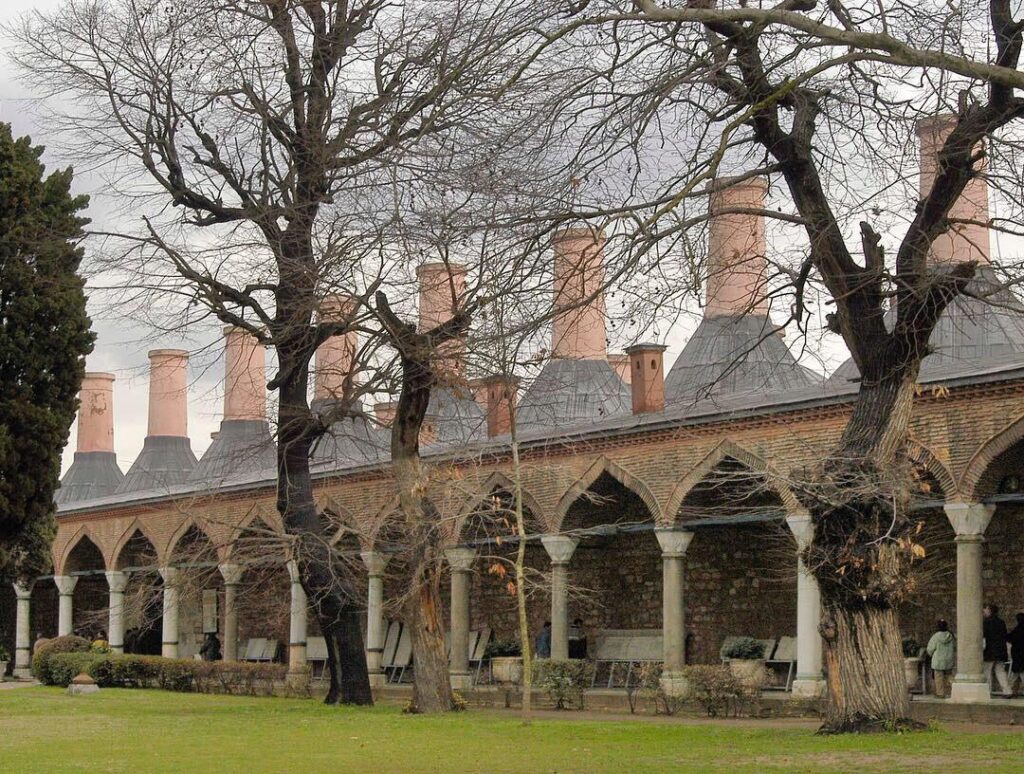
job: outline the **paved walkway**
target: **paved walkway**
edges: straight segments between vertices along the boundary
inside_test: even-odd
[[[8,690],[27,687],[37,686],[41,684],[31,680],[0,680],[0,690]]]

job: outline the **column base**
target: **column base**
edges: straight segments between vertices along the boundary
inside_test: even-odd
[[[371,689],[382,689],[386,684],[386,675],[382,672],[370,672],[368,676]]]
[[[792,684],[792,696],[803,698],[820,698],[825,694],[826,686],[824,680],[820,678],[805,678],[797,677]]]
[[[178,643],[163,643],[161,650],[161,656],[164,658],[169,658],[173,659],[178,657]]]
[[[674,698],[686,698],[690,692],[690,685],[689,681],[682,672],[663,672],[660,679],[660,686],[665,695]]]
[[[12,675],[15,679],[24,680],[30,680],[33,676],[30,667],[17,667],[13,669]]]
[[[950,699],[954,703],[969,703],[986,702],[991,699],[990,687],[986,681],[979,682],[975,681],[964,681],[954,680],[951,689]]]
[[[472,675],[467,672],[450,672],[450,683],[453,690],[466,690],[472,688]]]

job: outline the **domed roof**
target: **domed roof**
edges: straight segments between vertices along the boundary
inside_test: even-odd
[[[517,422],[523,430],[548,429],[592,422],[631,412],[631,391],[606,359],[573,359],[555,358],[548,361],[520,400],[517,412]]]
[[[775,333],[771,320],[766,315],[723,315],[704,318],[674,363],[665,381],[666,400],[671,403],[750,391],[779,392],[809,387],[821,382],[823,377],[798,363],[780,334]]]
[[[117,488],[117,493],[125,493],[166,488],[186,481],[198,461],[192,451],[189,438],[172,436],[146,436],[142,450]]]
[[[73,462],[65,474],[55,495],[56,505],[64,505],[103,497],[114,494],[124,479],[124,474],[117,465],[115,452],[105,451],[75,452]]]
[[[189,476],[188,481],[217,485],[229,479],[259,472],[274,472],[276,468],[276,454],[274,441],[267,420],[232,419],[222,421],[218,432],[207,450]]]
[[[944,312],[932,334],[930,344],[934,351],[923,360],[919,379],[937,379],[950,372],[981,368],[988,362],[1017,353],[1024,353],[1024,307],[1011,291],[1001,287],[991,266],[981,268],[969,287],[970,292],[984,297],[959,296]],[[859,370],[851,357],[834,372],[829,381],[840,384],[859,379]],[[886,316],[891,329],[892,312]]]

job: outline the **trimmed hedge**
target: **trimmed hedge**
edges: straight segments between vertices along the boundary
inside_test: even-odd
[[[50,673],[50,662],[52,658],[60,654],[79,653],[87,653],[91,647],[90,642],[84,638],[74,635],[67,635],[41,641],[36,646],[32,661],[32,673],[39,681],[45,684],[56,684]]]
[[[595,666],[591,661],[579,659],[560,660],[552,659],[538,659],[533,662],[534,672],[534,683],[538,688],[547,692],[557,709],[564,709],[570,705],[574,705],[579,709],[583,710],[585,692],[591,685],[593,679]]]
[[[182,659],[170,659],[154,656],[90,653],[65,653],[52,656],[49,660],[48,684],[66,686],[81,672],[88,674],[102,687],[146,688],[155,687],[170,691],[212,693],[234,693],[250,695],[273,695],[276,687],[287,675],[287,665],[267,663],[225,662],[210,662]]]

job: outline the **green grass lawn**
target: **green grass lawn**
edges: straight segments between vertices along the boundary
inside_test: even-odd
[[[109,689],[88,697],[69,697],[57,688],[25,688],[0,692],[0,772],[247,772],[624,772],[681,770],[748,771],[1008,771],[1024,769],[1024,735],[1012,729],[990,732],[955,727],[899,737],[818,738],[806,723],[755,724],[728,720],[714,722],[583,719],[543,712],[531,726],[523,726],[513,712],[477,711],[439,717],[406,716],[393,706],[357,710],[330,708],[309,700],[243,698]]]

